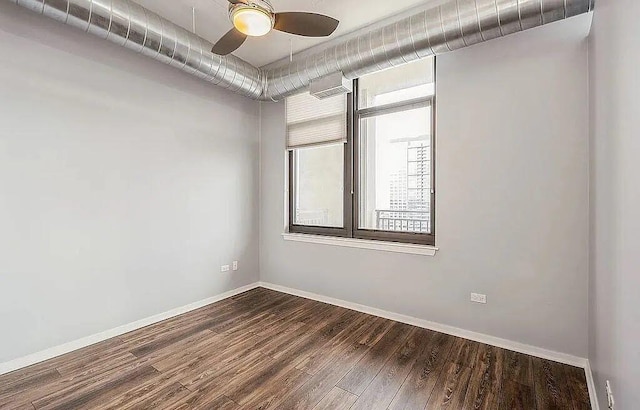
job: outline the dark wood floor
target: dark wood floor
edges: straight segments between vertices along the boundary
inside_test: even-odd
[[[186,314],[0,377],[0,409],[252,409],[506,409],[590,409],[584,370],[313,301],[259,288]]]

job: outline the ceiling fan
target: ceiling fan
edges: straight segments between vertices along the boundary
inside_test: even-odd
[[[264,36],[272,30],[276,30],[292,34],[309,37],[325,37],[331,35],[337,28],[339,21],[331,17],[315,13],[299,12],[292,12],[276,13],[268,0],[229,0],[229,16],[234,27],[221,38],[212,48],[212,52],[219,55],[227,55],[239,48],[249,36],[255,37]]]

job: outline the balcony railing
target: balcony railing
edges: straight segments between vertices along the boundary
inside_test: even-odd
[[[432,232],[431,231],[429,211],[391,210],[376,210],[377,229],[387,231],[407,232],[428,233]]]
[[[427,233],[431,233],[430,216],[430,211],[394,210],[376,210],[376,229],[386,231],[404,232]],[[328,210],[301,210],[297,209],[296,214],[295,223],[299,225],[320,226],[326,226],[328,223]]]
[[[328,224],[329,214],[329,210],[303,210],[297,209],[296,214],[295,223],[299,225],[320,226],[325,226]]]

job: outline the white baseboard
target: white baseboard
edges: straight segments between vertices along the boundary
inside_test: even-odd
[[[0,364],[0,375],[53,358],[61,355],[132,331],[179,315],[225,299],[249,290],[259,287],[259,283],[257,282],[215,296],[180,307],[149,317],[127,324],[73,341]]]
[[[589,392],[591,405],[592,410],[599,410],[599,403],[597,397],[597,391],[592,371],[589,360],[586,361],[585,371],[587,380],[587,384]]]
[[[318,301],[377,316],[431,330],[483,343],[537,357],[586,369],[587,359],[563,353],[553,351],[529,345],[455,327],[408,316],[334,298],[316,294],[266,282],[260,282],[260,286],[277,291]]]

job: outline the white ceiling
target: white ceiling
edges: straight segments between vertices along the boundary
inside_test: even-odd
[[[277,12],[290,11],[305,11],[325,14],[340,20],[340,25],[331,38],[345,34],[374,22],[405,11],[414,7],[424,8],[425,5],[438,2],[438,0],[270,0]],[[196,34],[214,43],[232,27],[227,14],[227,0],[135,0],[140,4],[190,31],[192,27],[192,8],[196,7]],[[273,31],[266,36],[259,38],[251,38],[233,54],[257,66],[261,66],[288,56],[292,46],[295,53],[327,40],[326,38],[306,38]]]

